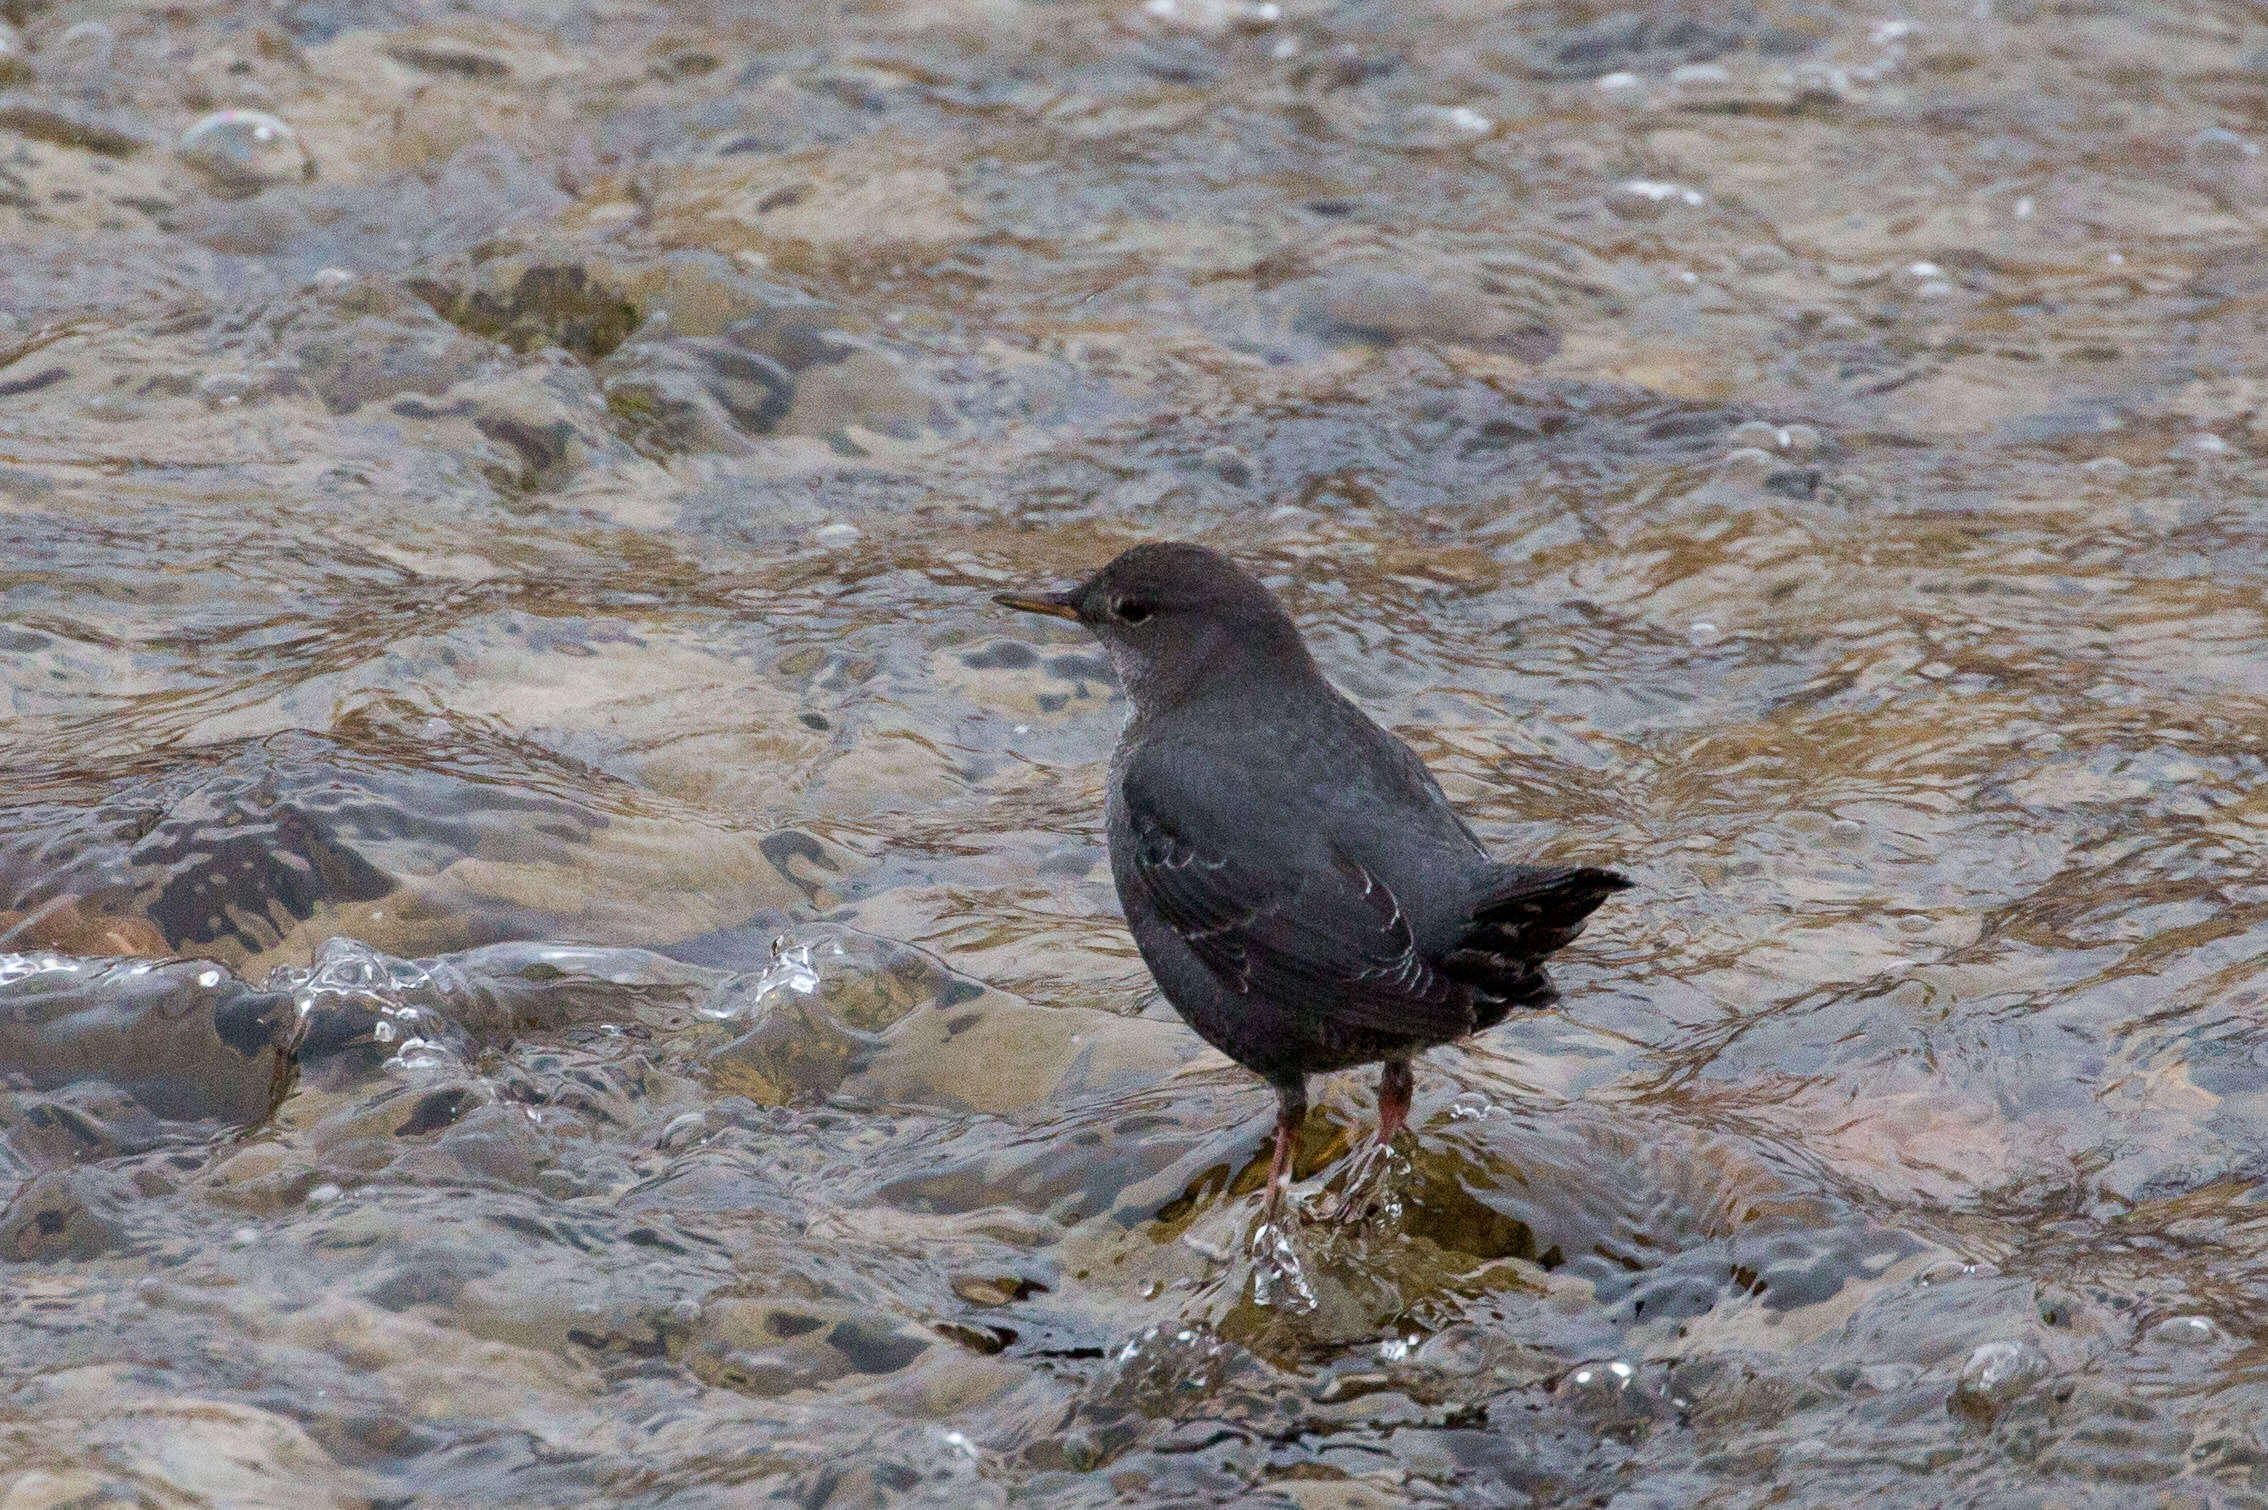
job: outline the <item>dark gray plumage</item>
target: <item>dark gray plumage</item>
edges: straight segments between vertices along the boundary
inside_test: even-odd
[[[1380,1142],[1389,1141],[1407,1113],[1414,1054],[1500,1023],[1510,1011],[1554,999],[1541,960],[1573,938],[1603,899],[1631,883],[1607,869],[1510,865],[1490,859],[1415,753],[1324,680],[1290,618],[1263,586],[1219,553],[1186,543],[1153,543],[1125,551],[1084,584],[1061,593],[999,596],[1001,604],[1082,622],[1103,642],[1134,706],[1113,759],[1105,817],[1114,879],[1136,943],[1167,998],[1201,1037],[1269,1081],[1280,1101],[1266,1219],[1275,1220],[1309,1074],[1381,1060]]]

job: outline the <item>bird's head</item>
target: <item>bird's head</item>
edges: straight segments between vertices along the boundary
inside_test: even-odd
[[[1233,678],[1257,665],[1272,664],[1293,675],[1313,667],[1292,620],[1264,586],[1221,553],[1194,544],[1161,541],[1129,548],[1080,585],[1060,592],[999,594],[994,600],[1009,607],[1080,622],[1102,641],[1122,682],[1139,710],[1188,699],[1224,678]]]

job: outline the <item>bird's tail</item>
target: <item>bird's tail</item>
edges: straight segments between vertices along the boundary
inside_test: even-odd
[[[1513,1006],[1541,1006],[1553,1000],[1554,992],[1541,964],[1544,958],[1578,936],[1590,914],[1612,893],[1630,888],[1631,881],[1617,873],[1594,867],[1546,868],[1494,864],[1478,876],[1471,911],[1472,925],[1439,963],[1444,973],[1465,983],[1500,1006],[1496,1021]]]

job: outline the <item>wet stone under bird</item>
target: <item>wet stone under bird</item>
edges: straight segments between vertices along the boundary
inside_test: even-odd
[[[0,1506],[1097,1507],[2268,1508],[2268,217],[2268,16],[2221,0],[1604,5],[1145,0],[834,5],[0,2]],[[1279,1100],[1162,996],[1122,912],[1104,818],[1128,700],[1105,643],[992,598],[1069,587],[1145,540],[1220,549],[1284,606],[1323,678],[1412,751],[1489,857],[1631,877],[1547,963],[1558,995],[1413,1058],[1405,1126],[1378,1156],[1379,1069],[1317,1071],[1286,1148],[1289,1264],[1255,1253]]]

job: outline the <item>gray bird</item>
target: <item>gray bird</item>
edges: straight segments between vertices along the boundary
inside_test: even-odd
[[[1134,707],[1111,762],[1105,819],[1114,881],[1138,949],[1166,997],[1200,1037],[1268,1081],[1280,1102],[1263,1223],[1276,1222],[1310,1074],[1381,1061],[1378,1142],[1387,1144],[1406,1120],[1413,1088],[1412,1057],[1555,999],[1542,959],[1577,936],[1590,912],[1630,882],[1604,868],[1523,866],[1491,860],[1416,754],[1325,681],[1288,614],[1261,584],[1220,553],[1186,543],[1150,543],[1125,551],[1083,584],[1062,592],[998,595],[1001,605],[1079,622],[1101,639]]]

